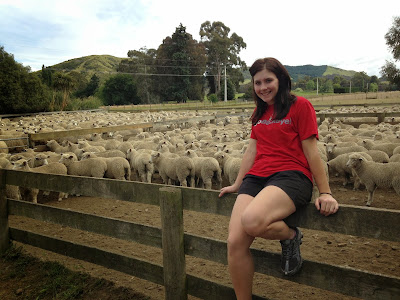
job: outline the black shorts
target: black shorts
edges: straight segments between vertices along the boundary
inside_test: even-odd
[[[292,199],[297,209],[306,205],[311,201],[313,185],[309,178],[300,171],[290,170],[292,171],[284,171],[275,173],[267,177],[262,177],[249,174],[245,176],[237,194],[247,194],[254,197],[265,187],[270,185],[279,187]]]

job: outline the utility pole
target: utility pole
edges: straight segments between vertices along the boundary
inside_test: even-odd
[[[224,84],[224,102],[227,102],[227,72],[226,65],[225,63],[224,73],[225,71]]]
[[[351,93],[351,81],[350,79],[350,84],[349,93]]]
[[[318,94],[318,76],[317,78],[317,96]]]

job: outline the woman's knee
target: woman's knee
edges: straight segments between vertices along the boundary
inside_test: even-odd
[[[241,218],[241,222],[244,230],[248,235],[255,237],[259,236],[264,235],[267,229],[269,224],[267,219],[266,216],[262,217],[260,215],[247,211],[246,211],[242,214]]]

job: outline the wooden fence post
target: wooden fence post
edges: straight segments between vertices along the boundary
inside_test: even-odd
[[[0,254],[3,254],[9,248],[10,244],[9,230],[8,219],[8,211],[6,193],[6,170],[4,170],[0,169]]]
[[[185,265],[184,240],[183,219],[183,211],[182,194],[180,188],[167,187],[163,187],[159,189],[160,206],[161,214],[162,236],[163,261],[165,296],[165,300],[187,300],[187,289]]]

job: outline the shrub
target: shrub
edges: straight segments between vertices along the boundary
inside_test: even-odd
[[[208,99],[211,103],[215,103],[218,102],[218,98],[216,94],[213,93],[213,94],[208,95]]]

